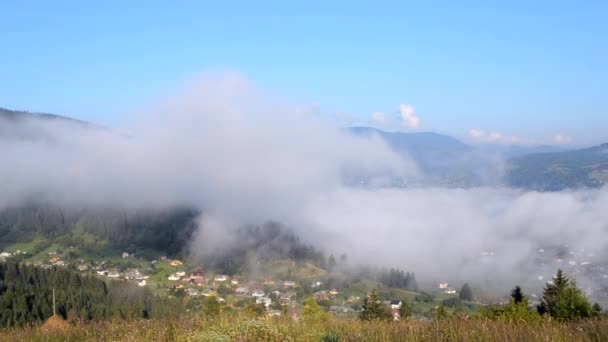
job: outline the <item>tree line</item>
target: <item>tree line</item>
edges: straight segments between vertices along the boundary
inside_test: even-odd
[[[121,281],[114,281],[107,283],[100,279],[90,276],[84,276],[76,272],[61,268],[54,267],[48,269],[14,263],[0,263],[0,327],[21,326],[26,324],[37,323],[47,320],[53,313],[52,294],[54,289],[56,296],[56,314],[64,319],[71,321],[83,321],[113,319],[134,319],[177,316],[181,311],[181,304],[174,300],[155,296],[147,289],[138,287],[132,284]]]

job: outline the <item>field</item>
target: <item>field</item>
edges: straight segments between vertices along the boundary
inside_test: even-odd
[[[0,341],[604,341],[608,340],[608,319],[602,319],[565,323],[548,320],[532,322],[524,322],[484,320],[448,320],[433,322],[418,321],[390,322],[365,322],[357,320],[331,319],[325,322],[295,322],[290,319],[251,319],[244,316],[225,316],[214,319],[204,318],[191,318],[179,320],[155,320],[100,322],[73,325],[69,329],[43,333],[39,326],[0,331]]]

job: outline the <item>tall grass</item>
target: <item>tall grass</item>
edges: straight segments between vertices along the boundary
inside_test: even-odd
[[[608,341],[608,319],[589,320],[569,323],[562,323],[550,320],[540,320],[536,322],[488,320],[449,320],[434,322],[413,321],[395,322],[365,322],[357,320],[332,319],[325,322],[294,322],[289,319],[253,319],[243,316],[222,316],[214,319],[202,318],[191,318],[179,320],[110,321],[75,324],[68,331],[42,334],[37,326],[0,331],[0,341],[240,341],[389,341]]]

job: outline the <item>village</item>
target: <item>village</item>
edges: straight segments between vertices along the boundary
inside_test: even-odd
[[[286,279],[270,275],[251,277],[221,274],[207,270],[201,265],[190,265],[184,261],[163,256],[151,260],[142,258],[134,253],[124,251],[108,258],[74,258],[69,247],[65,250],[49,250],[34,256],[23,250],[4,251],[0,252],[0,261],[14,259],[43,268],[58,267],[69,267],[85,275],[90,275],[113,281],[123,281],[147,288],[157,294],[182,297],[188,300],[214,297],[223,305],[240,308],[253,303],[263,306],[269,316],[278,317],[287,315],[296,319],[306,300],[312,297],[329,312],[337,316],[353,316],[359,313],[368,291],[363,288],[358,288],[327,286],[320,275]],[[608,298],[608,272],[605,266],[596,262],[592,255],[570,252],[558,251],[548,248],[539,248],[532,263],[538,274],[531,279],[539,290],[547,282],[551,282],[551,275],[557,266],[569,272],[594,281],[592,283],[584,282],[586,293],[600,294],[604,298]],[[441,279],[429,292],[442,300],[458,297],[459,288]],[[402,304],[400,298],[393,298],[383,303],[389,308],[395,319],[399,319],[398,312]],[[486,262],[494,257],[494,252],[484,250],[479,256]],[[530,300],[536,301],[539,295],[535,292],[530,292]]]

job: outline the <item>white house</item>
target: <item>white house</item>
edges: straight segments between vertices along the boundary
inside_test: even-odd
[[[125,252],[122,253],[122,258],[125,259],[129,257],[129,253]]]
[[[9,252],[4,252],[0,253],[0,258],[9,258],[13,255]]]
[[[138,286],[143,287],[147,285],[147,281],[144,279],[137,283]]]
[[[294,281],[284,281],[283,283],[283,287],[286,288],[292,288],[296,286],[296,282]]]
[[[263,304],[267,307],[271,305],[272,304],[272,300],[270,298],[266,297],[258,297],[256,300],[256,304]]]
[[[227,281],[228,277],[225,275],[218,275],[215,277],[215,281],[218,282],[222,282]]]
[[[179,277],[184,277],[186,273],[185,271],[178,271],[174,273],[176,274],[175,275]]]
[[[247,287],[238,287],[235,291],[236,294],[239,295],[247,295],[249,292],[249,288]]]
[[[175,274],[171,274],[168,278],[168,280],[175,281],[177,281],[181,279],[181,277]]]
[[[440,282],[439,284],[439,288],[442,289],[447,289],[449,285],[448,282],[442,281],[444,282]]]
[[[108,271],[107,276],[107,277],[112,278],[116,278],[120,277],[120,273],[116,270],[110,270],[112,271]]]
[[[255,297],[264,297],[265,295],[264,291],[260,290],[255,290],[252,292],[252,296]]]
[[[401,308],[402,304],[403,303],[399,300],[392,300],[390,303],[390,305],[391,309],[398,310]]]

